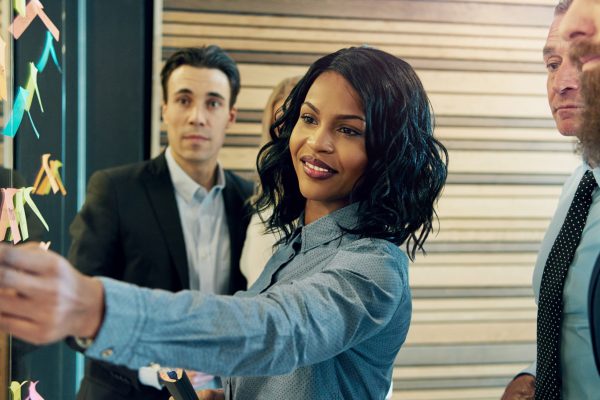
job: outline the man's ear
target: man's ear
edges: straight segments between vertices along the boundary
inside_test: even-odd
[[[237,117],[237,113],[238,111],[236,107],[232,107],[229,112],[229,120],[227,126],[228,127],[235,123]]]
[[[162,103],[161,108],[161,121],[164,121],[164,116],[167,110],[167,105],[166,103]]]

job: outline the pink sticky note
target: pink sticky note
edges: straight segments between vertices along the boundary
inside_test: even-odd
[[[55,40],[59,41],[60,32],[43,10],[43,4],[38,0],[31,0],[27,6],[25,15],[20,15],[15,18],[9,28],[10,31],[17,40],[29,26],[34,19],[35,19],[38,15],[44,24],[51,33]]]
[[[59,40],[60,33],[58,29],[43,10],[39,9],[38,11],[38,15],[47,28],[49,30],[56,41],[60,41]]]
[[[39,8],[35,1],[31,1],[27,6],[25,15],[20,15],[15,18],[9,28],[9,32],[11,32],[16,39],[20,39],[19,38],[37,16],[37,11]]]
[[[27,398],[24,400],[44,400],[44,398],[37,392],[36,387],[39,381],[34,381],[36,382],[31,381],[29,385],[29,394]]]
[[[14,207],[14,195],[20,189],[10,188],[1,189],[3,196],[2,208],[0,212],[0,240],[4,240],[9,225],[10,227],[14,245],[21,241],[21,237],[18,224]]]

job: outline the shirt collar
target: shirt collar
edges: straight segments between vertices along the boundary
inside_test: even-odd
[[[354,203],[337,210],[307,225],[305,225],[301,222],[301,251],[304,252],[323,244],[330,242],[338,238],[344,234],[344,230],[341,228],[351,229],[356,227],[358,222],[358,218],[357,214],[359,203]],[[304,215],[301,215],[300,220],[304,222]]]
[[[165,156],[170,176],[175,190],[187,203],[191,202],[195,194],[198,192],[201,198],[205,197],[208,194],[205,188],[194,181],[178,164],[173,157],[171,148],[167,147],[165,151]],[[218,162],[217,165],[217,180],[210,192],[216,195],[224,189],[225,185],[225,177],[224,170]]]
[[[583,160],[582,176],[588,170],[592,170],[593,175],[599,187],[600,185],[600,165],[593,168],[586,162],[588,161]]]

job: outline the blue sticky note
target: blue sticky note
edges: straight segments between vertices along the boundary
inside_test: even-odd
[[[40,73],[44,70],[48,60],[48,57],[51,55],[56,66],[58,70],[62,73],[60,65],[59,65],[57,56],[53,44],[53,37],[50,31],[46,31],[46,37],[43,51],[41,56],[35,66]]]
[[[27,101],[29,93],[25,88],[19,87],[11,114],[5,127],[2,133],[6,136],[13,137],[15,136],[21,124]]]
[[[31,113],[27,112],[29,119],[35,134],[38,139],[39,139],[40,136],[38,131],[31,116]]]

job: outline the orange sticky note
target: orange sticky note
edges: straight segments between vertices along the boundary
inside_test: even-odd
[[[42,164],[36,178],[33,186],[34,188],[33,193],[39,195],[45,195],[49,194],[51,188],[54,194],[60,191],[64,197],[67,193],[60,176],[59,169],[63,164],[58,160],[49,161],[50,155],[49,153],[42,155]]]

